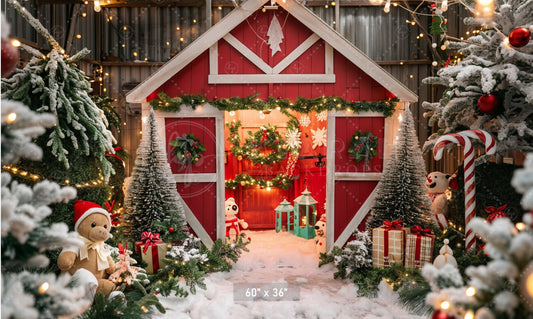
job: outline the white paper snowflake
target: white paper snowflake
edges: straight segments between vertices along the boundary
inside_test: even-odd
[[[321,146],[327,146],[327,130],[324,126],[324,128],[319,128],[316,130],[311,129],[312,135],[313,145],[313,149],[316,149],[316,147]]]
[[[282,42],[284,37],[282,28],[276,16],[274,15],[271,21],[270,27],[269,28],[267,32],[267,36],[269,37],[268,44],[269,44],[272,51],[272,56],[274,56],[276,52],[281,51],[280,45]]]
[[[302,115],[299,120],[300,124],[304,127],[308,127],[311,122],[310,117],[307,115]]]
[[[316,114],[316,116],[319,122],[320,121],[327,121],[327,115],[328,115],[326,110]]]
[[[289,149],[293,150],[298,149],[301,147],[301,141],[300,136],[301,132],[300,131],[296,129],[292,130],[289,129],[285,134],[286,140],[287,146],[288,144]]]

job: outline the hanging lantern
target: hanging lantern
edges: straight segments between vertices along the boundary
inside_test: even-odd
[[[302,195],[294,200],[294,215],[296,224],[295,227],[294,234],[298,236],[303,238],[310,239],[315,237],[314,225],[316,221],[316,204],[318,203],[315,199],[311,197],[311,193],[306,188]]]
[[[294,208],[285,198],[279,205],[279,206],[275,208],[275,228],[276,232],[285,231],[289,230],[290,231],[294,231]],[[287,223],[286,229],[283,226],[283,220],[286,219]],[[284,213],[286,217],[284,219]],[[291,221],[291,216],[292,218],[292,224]]]

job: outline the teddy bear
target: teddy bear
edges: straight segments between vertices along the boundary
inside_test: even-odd
[[[110,236],[111,221],[110,216],[106,210],[92,202],[79,200],[74,203],[74,214],[75,230],[84,244],[80,247],[66,248],[60,254],[57,261],[58,266],[63,273],[69,272],[73,277],[82,276],[82,278],[91,277],[82,281],[90,283],[94,282],[95,290],[87,295],[102,291],[107,298],[115,288],[115,284],[106,278],[107,275],[112,274],[115,270],[115,265],[109,250],[102,245]]]
[[[230,230],[233,229],[236,234],[236,239],[240,234],[240,230],[239,225],[244,229],[248,229],[248,224],[242,219],[238,219],[236,215],[239,213],[239,208],[235,201],[235,200],[232,196],[225,201],[225,217],[226,237],[230,237]]]
[[[450,175],[439,172],[431,172],[427,177],[425,185],[428,190],[428,194],[432,201],[432,212],[434,215],[434,220],[441,229],[444,229],[448,227],[448,202],[445,191],[450,187],[450,183],[452,183],[456,179],[450,177]]]
[[[326,213],[322,214],[320,218],[315,224],[315,233],[316,235],[314,239],[315,240],[316,250],[317,255],[320,256],[321,253],[326,253],[326,236],[327,232],[326,225]]]

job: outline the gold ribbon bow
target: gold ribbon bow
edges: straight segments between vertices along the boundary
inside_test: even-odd
[[[104,247],[103,242],[95,242],[86,238],[82,236],[78,236],[83,240],[84,244],[81,248],[80,246],[79,254],[80,260],[84,260],[84,259],[88,258],[88,253],[89,249],[95,249],[97,257],[97,267],[98,271],[104,270],[110,267],[108,260],[109,255],[110,257],[110,251]]]

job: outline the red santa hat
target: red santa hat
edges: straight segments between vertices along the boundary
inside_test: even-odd
[[[327,214],[323,213],[320,218],[319,221],[326,223],[326,215]]]
[[[83,220],[89,216],[89,215],[97,213],[105,215],[109,220],[110,225],[111,221],[109,213],[103,208],[97,204],[89,201],[77,200],[74,205],[74,220],[75,224],[74,228],[77,232],[79,226]]]

